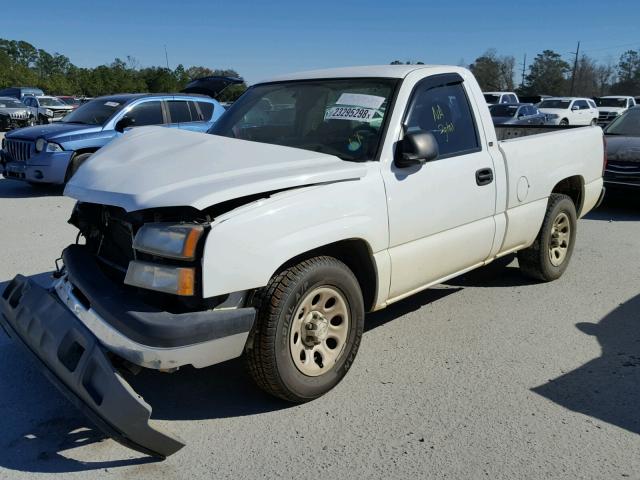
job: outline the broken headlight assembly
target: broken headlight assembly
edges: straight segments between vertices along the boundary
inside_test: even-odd
[[[147,223],[138,230],[133,242],[133,247],[136,251],[155,256],[173,260],[194,261],[196,257],[198,244],[205,231],[204,225],[189,223]],[[194,267],[173,266],[134,260],[129,263],[124,283],[138,287],[183,296],[191,296],[195,295],[196,272]]]

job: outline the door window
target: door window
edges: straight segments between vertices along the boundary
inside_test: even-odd
[[[196,103],[198,107],[201,115],[202,116],[201,120],[205,121],[209,121],[212,117],[214,109],[214,107],[213,103],[209,102],[204,102],[200,101]]]
[[[187,101],[181,100],[171,100],[166,103],[168,103],[169,111],[172,123],[187,123],[192,121],[192,118],[188,103]]]
[[[410,108],[405,127],[407,132],[421,130],[431,132],[436,138],[439,148],[439,158],[473,152],[480,149],[477,131],[472,112],[462,83],[440,86],[422,89],[418,85]]]
[[[127,113],[127,116],[135,121],[134,126],[160,125],[164,123],[164,119],[162,111],[161,102],[159,101],[150,101],[141,103],[133,107],[133,109]]]
[[[590,108],[586,100],[577,100],[574,105],[578,106],[579,110],[587,110]]]

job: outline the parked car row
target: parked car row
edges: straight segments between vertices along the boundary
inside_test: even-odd
[[[56,123],[19,129],[7,133],[3,139],[0,157],[5,177],[26,181],[32,184],[65,184],[91,154],[131,128],[154,125],[204,132],[223,114],[224,108],[213,98],[227,86],[242,80],[225,77],[207,77],[190,83],[180,94],[122,94],[96,98],[74,109],[53,97],[41,96],[25,96],[26,107],[31,114],[31,118],[44,116]]]

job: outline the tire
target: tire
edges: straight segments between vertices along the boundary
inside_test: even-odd
[[[67,170],[65,177],[65,184],[70,180],[80,167],[93,153],[82,153],[84,154],[74,155],[72,158]]]
[[[49,124],[49,122],[48,118],[45,117],[41,115],[40,117],[39,115],[38,122],[36,122],[40,125],[45,125]]]
[[[518,260],[521,271],[529,277],[546,282],[558,279],[565,271],[569,263],[574,247],[577,229],[577,219],[576,208],[570,197],[562,194],[551,194],[542,226],[533,244],[529,247],[518,252]]]
[[[569,123],[568,119],[563,119],[559,122],[559,126],[568,126],[569,124]]]
[[[358,350],[364,329],[364,306],[361,289],[355,276],[346,265],[333,257],[319,256],[307,260],[279,272],[257,296],[256,303],[258,310],[256,321],[245,350],[245,358],[249,373],[260,388],[272,395],[288,401],[299,403],[318,398],[339,383],[352,365]]]
[[[590,126],[595,126],[597,125],[597,121],[596,119],[592,119],[591,123],[590,121]]]

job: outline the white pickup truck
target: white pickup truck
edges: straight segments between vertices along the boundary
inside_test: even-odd
[[[378,310],[422,290],[515,251],[523,273],[545,282],[559,278],[567,267],[576,240],[576,220],[594,208],[603,194],[603,136],[600,127],[568,129],[513,127],[495,129],[480,88],[470,72],[458,67],[413,65],[347,68],[309,72],[275,79],[251,87],[210,130],[209,135],[156,127],[138,127],[94,154],[68,183],[65,194],[78,200],[70,221],[79,228],[79,242],[66,248],[49,290],[20,275],[7,286],[0,301],[3,328],[37,358],[48,377],[108,434],[134,449],[161,457],[174,453],[184,444],[149,425],[150,407],[124,380],[121,372],[143,368],[172,372],[188,364],[200,369],[244,354],[253,378],[264,390],[294,403],[315,399],[336,385],[352,366],[362,338],[366,312]]]

